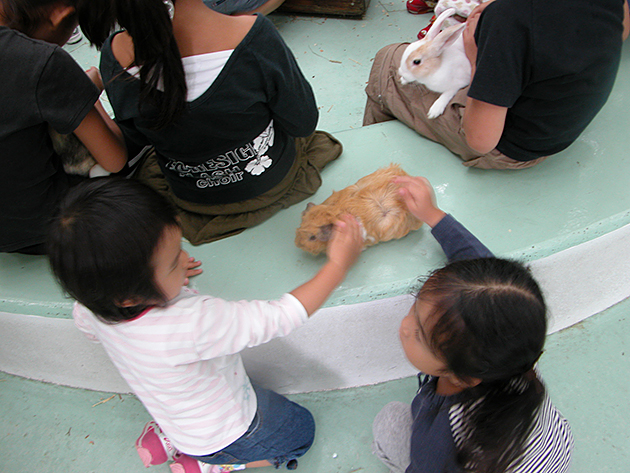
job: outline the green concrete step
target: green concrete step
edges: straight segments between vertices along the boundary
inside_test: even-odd
[[[603,113],[600,121],[592,126],[582,139],[566,151],[533,168],[519,171],[484,171],[466,168],[443,147],[422,138],[399,122],[394,121],[336,134],[345,146],[342,156],[323,171],[323,186],[309,201],[319,203],[331,194],[390,162],[400,163],[409,174],[426,176],[434,185],[439,203],[444,210],[452,213],[498,255],[516,257],[526,261],[542,258],[607,233],[630,222],[630,159],[623,141],[613,139],[625,126],[625,122],[606,127],[607,113]],[[205,272],[193,280],[193,286],[201,292],[228,299],[275,298],[313,276],[324,261],[324,256],[315,257],[294,247],[295,230],[300,222],[305,203],[282,211],[266,222],[233,237],[197,247],[186,248],[204,263]],[[326,305],[333,306],[369,301],[409,293],[417,277],[440,265],[444,260],[443,254],[426,227],[400,240],[380,244],[365,251],[342,285],[334,293]],[[0,257],[0,311],[68,318],[72,301],[65,298],[51,277],[45,257],[4,254]],[[630,94],[620,102],[630,110]],[[592,142],[596,144],[600,151],[594,153]]]

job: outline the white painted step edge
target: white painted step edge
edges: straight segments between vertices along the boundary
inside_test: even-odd
[[[247,350],[242,355],[251,378],[263,386],[285,393],[318,391],[368,385],[414,375],[416,371],[405,359],[398,340],[399,321],[408,311],[413,299],[409,295],[350,305],[322,309],[305,325],[284,338],[276,339],[265,345]],[[74,387],[110,392],[129,393],[129,388],[113,366],[101,346],[88,341],[74,326],[72,320],[0,312],[0,332],[2,336],[0,347],[0,371],[28,378]],[[630,224],[602,236],[529,264],[545,292],[550,314],[550,333],[566,328],[606,309],[630,296]]]

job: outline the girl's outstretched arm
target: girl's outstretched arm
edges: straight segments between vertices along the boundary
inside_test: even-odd
[[[400,185],[400,194],[412,214],[432,227],[432,233],[441,246],[450,261],[465,259],[488,257],[494,256],[490,250],[486,247],[462,225],[450,215],[448,215],[436,206],[433,188],[427,179],[423,177],[416,177],[407,176],[394,178],[393,182]]]
[[[103,108],[99,99],[74,132],[79,139],[87,148],[98,163],[106,170],[110,172],[117,172],[121,170],[127,161],[127,152],[124,141],[123,135],[120,129]],[[86,73],[102,93],[103,85],[100,73],[97,68],[91,67]]]
[[[290,293],[299,300],[306,310],[310,317],[325,301],[332,292],[344,279],[348,271],[356,261],[363,248],[364,243],[361,226],[353,216],[346,214],[335,224],[333,236],[327,248],[328,261],[313,278]]]

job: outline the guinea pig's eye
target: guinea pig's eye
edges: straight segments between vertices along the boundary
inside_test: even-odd
[[[415,65],[419,65],[421,63],[421,59],[415,59],[414,61],[413,59],[413,64]]]
[[[309,241],[314,241],[318,238],[314,235],[312,235],[309,237]]]

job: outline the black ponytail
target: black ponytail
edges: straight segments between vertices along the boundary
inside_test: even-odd
[[[458,463],[463,466],[465,471],[477,473],[488,473],[505,472],[512,464],[520,459],[525,450],[525,443],[532,430],[536,416],[545,396],[544,388],[532,370],[507,380],[484,383],[464,391],[463,395],[465,399],[461,402],[461,430],[456,437],[456,444],[458,448]]]
[[[547,327],[545,302],[539,287],[527,269],[515,262],[493,258],[485,258],[453,262],[436,272],[426,281],[417,298],[426,302],[433,308],[429,318],[434,324],[430,331],[429,344],[436,355],[444,360],[449,371],[463,381],[481,380],[480,384],[462,391],[463,400],[458,408],[455,437],[459,464],[466,471],[478,473],[501,473],[521,458],[538,412],[545,396],[544,388],[534,374],[533,367],[543,350]]]
[[[161,0],[79,0],[80,4],[78,8],[79,22],[84,33],[90,42],[100,48],[117,24],[124,28],[133,39],[135,60],[133,64],[140,68],[140,111],[146,113],[150,110],[151,115],[155,115],[153,128],[159,130],[173,123],[186,109],[187,86],[180,53],[175,39],[167,5]],[[161,82],[161,90],[157,89]]]

